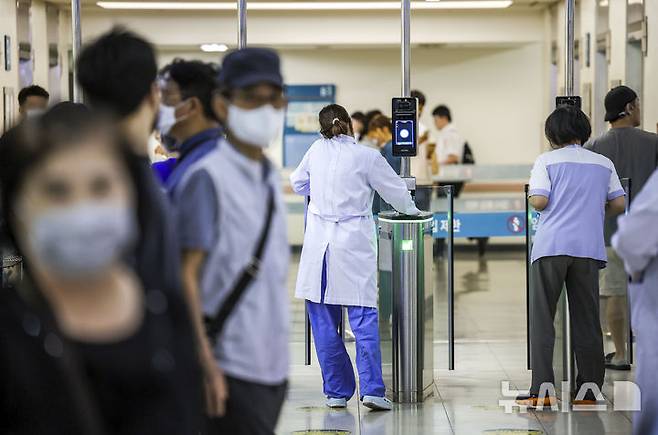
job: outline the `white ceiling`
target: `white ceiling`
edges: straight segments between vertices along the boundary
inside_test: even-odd
[[[548,5],[556,3],[561,0],[513,0],[514,2],[512,8],[538,8],[538,9],[546,7]],[[100,9],[96,6],[97,0],[81,0],[81,3],[86,7]],[[67,7],[70,7],[71,0],[49,0],[49,2]],[[276,1],[281,1],[279,0],[248,0],[249,3],[262,3]],[[315,2],[324,0],[285,0],[290,2],[303,1],[308,1]],[[196,0],[194,1],[205,2],[217,1],[218,0]],[[139,0],[142,1],[159,1],[157,0]],[[341,1],[349,2],[351,0],[336,0]],[[364,1],[378,1],[376,0],[361,0]],[[236,2],[227,1],[227,3],[234,3]],[[171,0],[163,0],[167,2]]]

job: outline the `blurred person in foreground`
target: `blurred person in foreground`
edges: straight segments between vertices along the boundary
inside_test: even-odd
[[[226,415],[209,422],[210,434],[273,435],[286,394],[289,365],[289,301],[287,287],[289,252],[286,225],[286,207],[282,197],[279,172],[267,158],[264,150],[278,138],[283,127],[286,102],[277,52],[261,48],[247,48],[231,52],[224,57],[218,81],[220,87],[213,99],[213,111],[226,130],[226,138],[220,138],[216,148],[189,167],[173,194],[183,254],[183,273],[186,290],[195,300],[194,309],[205,316],[208,337],[203,346],[214,354],[216,366],[224,371],[228,386]]]
[[[189,321],[180,323],[181,334],[188,336],[180,343],[194,355],[203,330],[199,322],[193,324],[184,296],[180,271],[180,250],[177,241],[172,212],[169,202],[153,172],[149,157],[149,140],[157,123],[160,110],[160,91],[156,81],[157,69],[154,49],[146,40],[126,30],[115,28],[85,46],[81,52],[76,65],[79,81],[87,101],[93,110],[111,118],[114,126],[129,146],[137,184],[144,193],[137,204],[138,216],[141,227],[139,238],[131,254],[132,264],[145,289],[158,289],[166,293],[171,304],[181,308],[178,312]],[[226,393],[222,381],[214,366],[205,365],[203,369],[207,396],[221,397]],[[191,371],[187,383],[191,400],[198,400],[194,390],[202,388],[200,369]],[[218,414],[218,410],[210,409],[211,414]]]
[[[174,161],[171,172],[165,182],[166,189],[170,193],[182,179],[186,171],[191,165],[216,148],[217,142],[222,133],[221,129],[212,109],[212,99],[216,86],[217,70],[209,64],[198,61],[188,61],[181,59],[177,59],[172,63],[166,66],[161,73],[161,89],[162,101],[158,129],[164,145],[169,152],[175,152],[179,155]]]
[[[656,225],[658,221],[658,171],[656,171],[646,183],[643,189],[635,199],[628,215],[619,217],[617,233],[612,237],[612,245],[624,263],[626,271],[631,278],[628,291],[631,309],[632,325],[636,340],[637,364],[635,380],[641,391],[641,411],[634,414],[634,435],[658,434],[658,372],[656,372],[656,362],[658,358],[658,231]]]
[[[28,118],[42,114],[48,107],[50,96],[46,90],[40,86],[36,85],[32,85],[21,89],[18,95],[19,111],[20,120],[22,121]]]
[[[377,151],[356,143],[350,117],[342,106],[334,104],[324,107],[319,114],[322,138],[313,143],[300,164],[290,176],[291,184],[295,193],[310,197],[304,241],[296,287],[296,297],[306,300],[318,358],[323,374],[323,389],[329,408],[346,408],[356,389],[353,367],[338,329],[343,309],[347,308],[352,329],[356,339],[357,363],[360,385],[359,394],[364,406],[374,410],[390,411],[393,405],[385,396],[386,389],[383,381],[378,319],[377,258],[375,225],[371,211],[374,192],[380,193],[382,197],[402,213],[413,215],[419,214],[405,183]]]
[[[625,86],[618,86],[607,94],[604,102],[606,111],[605,120],[610,123],[611,129],[600,137],[593,140],[586,147],[605,156],[613,162],[620,177],[630,179],[631,199],[635,198],[641,191],[658,164],[658,135],[640,129],[642,115],[639,97],[633,90]],[[605,298],[605,313],[609,329],[614,343],[615,351],[606,356],[606,368],[617,370],[630,370],[630,362],[627,353],[629,333],[627,294],[627,284],[628,280],[622,261],[611,246],[611,237],[617,229],[617,217],[607,217],[605,229],[605,238],[608,257],[608,267],[602,270],[600,274],[601,297]]]
[[[186,435],[198,433],[202,422],[199,401],[189,384],[196,360],[180,342],[190,339],[183,324],[187,319],[160,288],[146,287],[125,260],[142,228],[135,208],[146,192],[139,186],[131,156],[112,133],[112,129],[79,104],[62,103],[39,117],[27,120],[3,138],[0,147],[3,158],[0,164],[0,192],[4,205],[5,231],[26,263],[23,281],[10,288],[2,288],[0,299],[0,432],[15,434],[161,434]]]

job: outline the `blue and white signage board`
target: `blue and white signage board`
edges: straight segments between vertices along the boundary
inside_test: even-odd
[[[323,107],[329,104],[335,103],[336,86],[332,84],[324,84],[320,85],[286,85],[286,95],[288,99],[288,104],[283,135],[283,167],[294,168],[299,164],[312,143],[320,137],[319,130],[318,114]]]
[[[536,231],[540,215],[536,212],[531,212],[529,219],[526,219],[525,212],[493,212],[489,213],[455,213],[453,228],[455,238],[511,237],[516,236],[525,236],[526,224],[530,223],[530,234],[533,235]],[[448,223],[449,221],[447,213],[436,213],[434,216],[434,223],[433,234],[434,238],[447,238],[448,234]]]

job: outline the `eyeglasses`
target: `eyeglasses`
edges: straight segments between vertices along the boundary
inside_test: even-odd
[[[282,90],[274,90],[271,92],[265,92],[257,90],[238,90],[231,95],[233,100],[246,108],[255,108],[270,104],[277,109],[285,107],[287,100]]]

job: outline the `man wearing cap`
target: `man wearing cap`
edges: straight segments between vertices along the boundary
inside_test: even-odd
[[[284,120],[285,99],[279,58],[275,51],[259,48],[246,48],[229,53],[224,59],[218,80],[220,88],[212,99],[213,111],[224,127],[227,136],[218,140],[217,148],[190,166],[176,188],[176,195],[183,196],[202,192],[207,201],[191,214],[184,231],[189,232],[188,242],[184,249],[184,278],[186,285],[194,287],[206,322],[209,340],[217,364],[224,372],[229,387],[224,417],[211,419],[209,430],[211,434],[253,435],[273,435],[286,392],[288,371],[289,300],[287,286],[289,251],[286,224],[286,210],[280,190],[279,173],[266,157],[263,151],[280,135]]]
[[[606,111],[605,120],[611,124],[611,129],[599,138],[593,140],[587,147],[593,151],[608,157],[614,164],[620,178],[629,178],[631,182],[631,191],[630,200],[636,197],[658,165],[658,135],[636,128],[641,125],[641,114],[639,97],[631,88],[624,86],[617,86],[606,95],[604,103]],[[611,247],[611,237],[617,229],[617,217],[607,217],[605,228],[605,239],[608,252],[608,265],[600,274],[600,282],[601,296],[606,298],[606,317],[615,347],[615,352],[606,356],[606,368],[616,370],[630,370],[629,359],[627,352],[629,334],[628,329],[627,278],[622,261]]]

